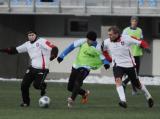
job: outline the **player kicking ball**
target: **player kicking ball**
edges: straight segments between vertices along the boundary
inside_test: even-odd
[[[110,68],[109,61],[105,59],[101,52],[101,48],[99,44],[97,43],[96,38],[97,40],[97,35],[95,32],[91,31],[89,32],[88,32],[85,39],[80,39],[75,41],[61,53],[57,59],[59,63],[63,61],[63,60],[66,56],[68,54],[73,50],[76,48],[79,48],[79,52],[78,53],[75,61],[73,64],[72,70],[70,75],[67,89],[72,93],[70,97],[67,100],[68,104],[68,108],[70,108],[72,107],[77,96],[77,95],[81,95],[82,97],[81,103],[85,104],[88,100],[88,96],[90,92],[89,90],[85,90],[80,87],[84,84],[83,83],[84,79],[89,75],[90,70],[95,70],[101,67],[102,63],[106,69]]]
[[[119,28],[117,26],[113,26],[108,29],[108,34],[109,38],[103,41],[102,47],[104,51],[108,51],[111,55],[113,64],[113,71],[115,79],[116,87],[120,100],[119,105],[124,108],[127,108],[127,103],[123,86],[122,85],[122,77],[127,74],[132,83],[136,88],[141,90],[144,94],[147,100],[149,108],[153,107],[154,103],[151,95],[145,86],[141,83],[140,82],[138,77],[137,74],[135,66],[136,66],[134,59],[130,51],[130,46],[133,45],[137,45],[145,49],[149,48],[149,45],[143,40],[136,40],[128,35],[121,35],[120,32]]]
[[[29,88],[32,82],[35,89],[41,90],[41,96],[44,96],[46,92],[46,84],[44,81],[46,77],[49,72],[48,66],[50,61],[51,61],[57,57],[58,52],[58,48],[45,39],[38,37],[36,33],[33,31],[29,31],[27,34],[28,40],[30,40],[21,45],[17,47],[13,47],[2,49],[0,49],[0,52],[3,52],[11,55],[13,54],[26,53],[24,52],[28,53],[31,60],[31,65],[27,70],[24,76],[21,84],[22,102],[20,106],[23,107],[28,107],[30,104]]]

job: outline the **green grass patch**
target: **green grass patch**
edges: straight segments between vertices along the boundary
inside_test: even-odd
[[[91,93],[91,94],[89,98],[89,103],[83,106],[80,102],[81,96],[77,97],[77,99],[73,108],[73,109],[68,110],[66,101],[67,97],[71,94],[66,89],[66,84],[62,83],[49,83],[48,86],[48,91],[47,95],[51,98],[51,104],[49,108],[47,109],[39,108],[38,103],[38,101],[40,97],[40,92],[36,90],[31,87],[30,91],[31,99],[31,103],[30,107],[26,108],[23,108],[19,106],[21,102],[20,83],[21,82],[2,82],[1,80],[0,85],[0,119],[160,119],[160,87],[158,86],[147,86],[153,97],[155,101],[155,106],[152,108],[148,108],[148,107],[147,103],[143,94],[138,95],[134,96],[131,95],[131,88],[129,85],[127,88],[126,93],[128,104],[128,108],[124,109],[118,106],[119,99],[114,85],[108,85],[88,84],[84,84],[84,88],[90,89]]]

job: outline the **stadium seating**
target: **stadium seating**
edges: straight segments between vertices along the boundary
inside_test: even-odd
[[[8,0],[9,1],[4,0],[0,0],[0,13],[21,13],[25,14],[29,13],[34,14],[43,14],[41,13],[48,14],[65,14],[80,15],[78,14],[85,15],[130,15],[134,14],[133,15],[139,14],[138,15],[152,16],[155,15],[155,16],[159,15],[160,7],[160,0],[156,0],[157,1],[155,2],[151,2],[155,0],[98,0],[98,3],[97,0]]]

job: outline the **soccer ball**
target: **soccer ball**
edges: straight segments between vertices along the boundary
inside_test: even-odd
[[[48,108],[51,100],[50,99],[49,97],[45,96],[44,96],[40,98],[39,101],[39,106],[42,108]]]

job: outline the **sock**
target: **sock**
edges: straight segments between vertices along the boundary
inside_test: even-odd
[[[78,94],[82,96],[84,96],[86,92],[84,89],[80,89]]]
[[[126,86],[130,80],[128,77],[123,81],[123,85]]]
[[[117,87],[116,87],[120,100],[126,102],[126,99],[123,86],[122,85]]]
[[[148,90],[147,89],[144,84],[141,84],[141,90],[144,94],[147,100],[148,99],[152,97]]]

